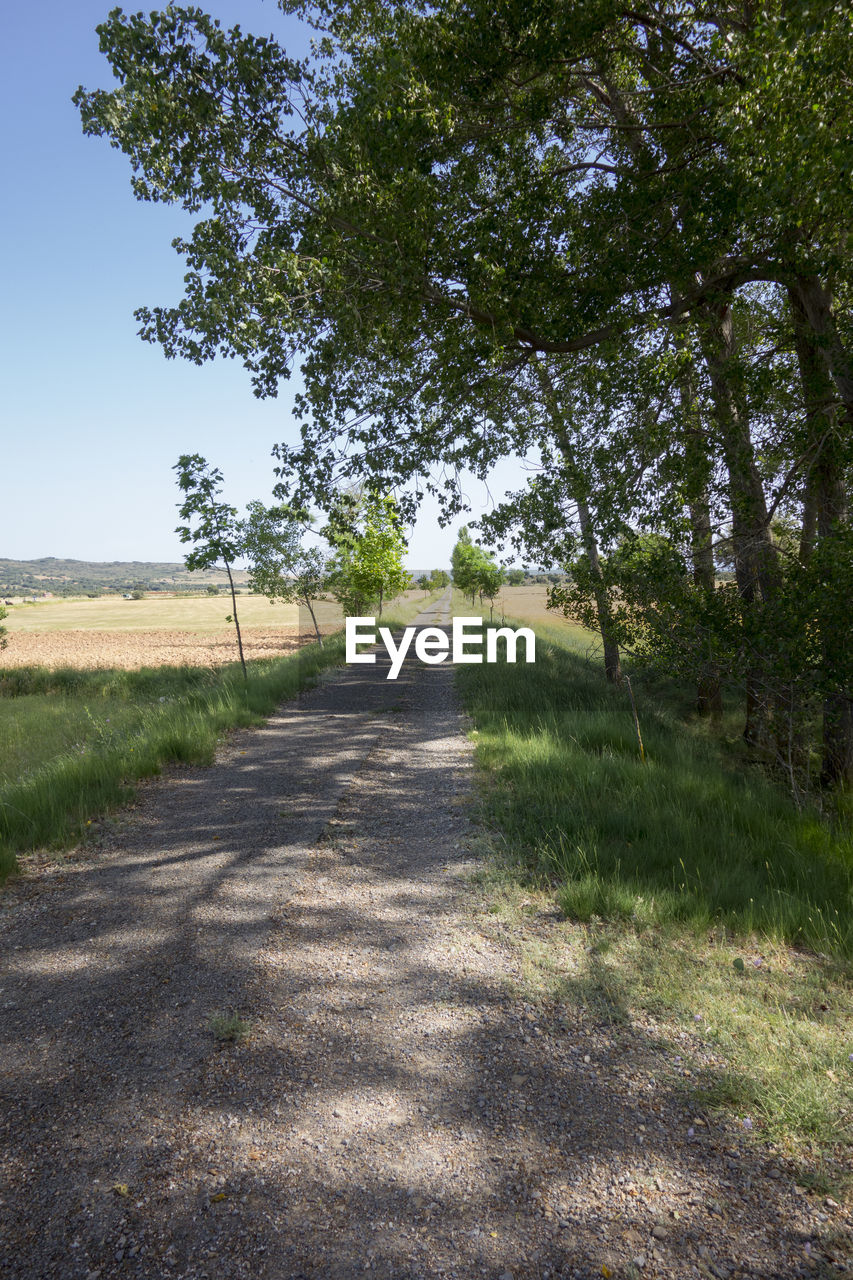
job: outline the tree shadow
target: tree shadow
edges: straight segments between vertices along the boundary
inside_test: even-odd
[[[469,765],[453,747],[460,723],[446,670],[387,682],[381,664],[326,681],[256,731],[233,741],[227,759],[209,770],[185,770],[153,789],[123,830],[117,854],[72,864],[39,895],[10,895],[0,1004],[4,1020],[0,1274],[17,1277],[253,1277],[515,1277],[666,1275],[814,1276],[820,1236],[808,1200],[797,1193],[786,1164],[721,1124],[698,1128],[666,1077],[660,1049],[628,1016],[593,1018],[570,999],[546,1007],[523,1003],[511,988],[513,958],[459,918],[460,878],[469,862],[470,817],[455,802],[469,788]],[[213,1034],[211,1017],[235,1011],[251,1026],[246,1042],[222,1045]]]

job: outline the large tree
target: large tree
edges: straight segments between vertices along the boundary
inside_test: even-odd
[[[171,8],[148,19],[114,12],[99,30],[121,86],[78,97],[87,131],[104,134],[131,156],[139,198],[177,200],[199,219],[187,243],[187,296],[175,307],[140,310],[144,336],[198,362],[221,352],[244,359],[260,394],[273,394],[297,358],[303,364],[302,445],[278,450],[283,469],[296,468],[303,492],[328,500],[342,480],[379,479],[386,486],[436,487],[452,508],[461,503],[456,468],[485,472],[500,457],[542,447],[568,503],[597,542],[620,537],[643,501],[657,503],[659,525],[668,526],[676,494],[689,521],[694,585],[714,599],[713,516],[729,521],[743,638],[767,634],[784,612],[785,576],[770,528],[780,501],[799,495],[805,546],[840,580],[846,564],[851,422],[849,223],[853,96],[848,93],[853,24],[849,9],[830,2],[692,5],[666,0],[626,8],[614,0],[575,0],[562,6],[367,3],[320,3],[304,10],[325,35],[314,65],[298,65],[274,42],[224,30],[197,10]],[[682,352],[669,445],[659,450],[658,427],[634,397],[629,449],[617,439],[625,411],[586,449],[592,413],[579,414],[564,363],[595,350],[615,375],[662,340]],[[764,287],[788,305],[783,346],[796,332],[802,409],[769,430],[760,414],[760,376],[748,360],[754,289]],[[822,618],[826,780],[842,778],[853,768],[849,686],[827,630],[832,611]],[[776,711],[761,647],[752,646],[747,731],[755,743],[767,742]],[[517,411],[537,383],[551,419],[532,444],[531,414]],[[632,497],[619,480],[633,454],[662,461],[641,464],[642,486]],[[704,697],[713,701],[716,668],[706,654]],[[437,480],[426,477],[437,460],[446,468]],[[761,448],[773,436],[772,467]]]

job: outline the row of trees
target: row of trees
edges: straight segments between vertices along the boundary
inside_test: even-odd
[[[694,680],[699,711],[716,716],[723,685],[742,691],[746,741],[802,780],[816,754],[826,787],[853,779],[853,648],[847,615],[853,582],[853,550],[848,501],[853,463],[853,293],[849,249],[853,200],[853,10],[832,0],[637,0],[572,0],[543,8],[500,0],[386,5],[380,0],[280,0],[283,10],[302,13],[321,33],[311,62],[293,61],[275,40],[224,29],[197,9],[174,6],[147,18],[114,12],[98,31],[120,84],[114,91],[77,92],[84,126],[129,154],[138,198],[180,202],[198,221],[179,249],[187,257],[186,296],[175,306],[139,310],[143,337],[198,362],[222,353],[244,360],[259,395],[273,395],[299,359],[305,391],[297,400],[301,442],[275,449],[289,501],[327,500],[341,482],[368,480],[415,503],[425,488],[437,492],[449,517],[466,504],[458,477],[465,468],[484,478],[506,456],[527,460],[530,482],[483,521],[484,532],[530,562],[566,567],[572,582],[551,592],[553,605],[580,612],[601,631],[608,677],[617,680],[624,645]]]
[[[418,585],[428,594],[433,592],[445,590],[450,583],[450,575],[444,570],[433,570],[428,574],[423,574],[418,580]]]
[[[479,594],[481,604],[485,597],[490,601],[490,619],[493,615],[494,601],[507,577],[506,573],[484,549],[472,542],[468,529],[463,525],[451,557],[452,572],[454,585],[466,595],[470,594],[473,606]]]
[[[183,523],[176,529],[182,542],[193,544],[184,559],[188,570],[225,566],[234,610],[227,620],[234,622],[239,655],[245,677],[246,669],[232,568],[239,559],[248,561],[250,590],[275,602],[296,604],[308,610],[319,646],[323,641],[314,606],[318,601],[332,597],[340,603],[345,614],[363,615],[368,608],[377,606],[381,616],[384,601],[409,588],[410,578],[402,563],[406,545],[393,498],[360,493],[339,494],[321,534],[331,549],[328,553],[317,546],[303,545],[310,523],[306,514],[282,504],[268,506],[256,499],[248,504],[245,517],[240,518],[236,508],[222,500],[223,474],[199,454],[182,455],[174,469],[184,498],[178,510]]]

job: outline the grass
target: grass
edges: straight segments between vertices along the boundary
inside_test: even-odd
[[[636,693],[647,760],[641,761],[627,689],[608,687],[598,666],[573,648],[573,641],[539,627],[536,665],[517,664],[508,680],[504,664],[459,668],[460,689],[478,729],[478,759],[495,781],[489,789],[489,811],[509,848],[522,856],[526,865],[555,885],[565,914],[584,921],[596,917],[657,923],[680,922],[700,930],[721,924],[740,935],[757,931],[770,938],[853,959],[853,841],[849,832],[830,829],[817,812],[796,810],[785,794],[761,777],[729,766],[711,739],[680,724],[662,704]]]
[[[130,800],[134,781],[156,774],[166,762],[211,763],[219,736],[228,729],[259,724],[279,703],[310,683],[323,668],[343,661],[343,638],[333,637],[320,649],[314,644],[287,658],[251,662],[247,684],[236,665],[216,670],[166,667],[133,671],[46,671],[42,669],[19,669],[0,675],[0,741],[4,744],[0,760],[0,876],[15,869],[17,853],[43,848],[58,849],[75,843],[97,817]]]
[[[209,1019],[209,1027],[216,1040],[225,1043],[241,1043],[248,1038],[252,1030],[251,1021],[241,1018],[237,1013],[216,1013]]]
[[[132,799],[134,781],[157,774],[166,762],[211,763],[219,737],[229,729],[260,724],[278,704],[312,683],[324,668],[344,662],[343,635],[327,637],[323,649],[311,644],[289,657],[250,661],[247,683],[236,664],[217,669],[161,667],[133,671],[23,668],[0,671],[0,880],[16,868],[17,854],[43,848],[57,850],[74,844],[100,816]],[[395,603],[389,624],[402,625],[423,606],[420,598]]]
[[[150,594],[139,600],[128,600],[114,596],[91,599],[66,598],[13,606],[5,623],[11,634],[17,633],[77,630],[109,631],[163,629],[196,632],[226,631],[229,626],[225,617],[233,612],[230,594],[221,590],[217,596],[165,596]],[[300,622],[300,611],[297,605],[271,604],[265,597],[242,594],[237,598],[241,626],[294,627]],[[322,625],[340,626],[342,615],[339,607],[333,602],[318,602],[317,611]]]
[[[853,1139],[853,991],[853,844],[849,831],[830,828],[816,812],[798,811],[784,793],[760,776],[749,776],[704,732],[681,723],[672,712],[674,696],[657,699],[635,686],[647,762],[641,763],[627,690],[608,687],[599,664],[589,657],[589,635],[563,627],[539,627],[536,665],[466,666],[458,670],[459,689],[473,719],[483,807],[498,855],[486,875],[491,912],[510,924],[557,902],[565,919],[543,934],[519,931],[528,984],[551,997],[580,1002],[606,1021],[650,1021],[669,1045],[675,1083],[709,1106],[718,1107],[801,1156],[817,1180],[836,1185],[840,1156]]]

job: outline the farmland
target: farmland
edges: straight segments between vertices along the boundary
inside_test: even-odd
[[[32,667],[130,670],[151,666],[191,666],[216,667],[235,661],[235,629],[224,620],[231,610],[231,598],[224,594],[214,597],[147,597],[141,600],[105,599],[60,599],[11,607],[7,621],[9,646],[0,654],[0,668]],[[307,610],[248,595],[238,597],[238,608],[247,659],[264,659],[286,655],[313,638],[313,628]],[[329,634],[342,627],[342,613],[335,602],[320,601],[315,607],[322,633]],[[423,601],[423,593],[415,591],[402,598],[403,603]]]
[[[132,781],[156,773],[168,761],[210,762],[220,734],[233,727],[256,725],[282,701],[310,683],[322,669],[342,661],[342,642],[334,636],[320,651],[298,609],[243,596],[247,619],[244,641],[249,674],[245,683],[237,665],[233,628],[224,627],[225,598],[126,601],[66,600],[13,609],[8,646],[0,659],[0,877],[16,865],[16,853],[42,847],[61,847],[77,839],[95,817],[130,799]],[[416,590],[391,602],[388,619],[405,622],[423,606],[424,593]],[[325,633],[338,632],[342,617],[334,604],[319,604],[317,616]],[[270,613],[280,621],[276,629],[269,626]],[[166,620],[182,629],[165,630]]]

